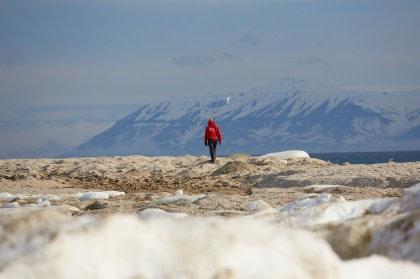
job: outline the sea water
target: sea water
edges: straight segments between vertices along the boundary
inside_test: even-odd
[[[353,164],[367,164],[384,163],[392,161],[395,162],[415,162],[420,161],[420,151],[385,151],[381,152],[347,152],[325,153],[309,153],[311,158],[316,158],[338,164],[346,162]]]

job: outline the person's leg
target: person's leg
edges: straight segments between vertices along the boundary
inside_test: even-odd
[[[211,139],[209,139],[208,141],[208,145],[210,150],[210,152],[211,159],[214,163],[215,159],[215,154],[216,156],[215,147],[215,141]],[[216,143],[217,145],[217,142]]]
[[[214,149],[213,158],[214,156],[213,162],[217,161],[216,160],[216,150],[218,142],[216,139],[213,143]]]

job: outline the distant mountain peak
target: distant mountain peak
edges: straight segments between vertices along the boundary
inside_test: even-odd
[[[224,143],[219,152],[224,154],[241,153],[259,154],[290,149],[299,149],[311,152],[371,150],[381,150],[420,149],[420,106],[419,101],[420,91],[388,93],[376,92],[341,92],[334,94],[330,92],[313,92],[308,90],[304,81],[290,79],[282,90],[255,90],[239,93],[216,94],[208,96],[174,97],[164,101],[145,104],[107,130],[81,145],[64,156],[128,155],[132,154],[151,155],[182,155],[189,154],[196,155],[208,153],[202,141],[205,126],[209,117],[213,117],[221,128],[224,136]]]

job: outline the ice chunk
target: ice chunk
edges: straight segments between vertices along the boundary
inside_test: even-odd
[[[247,208],[254,211],[255,212],[250,215],[254,217],[259,216],[266,215],[278,213],[279,211],[268,204],[265,201],[261,200],[256,200],[258,201],[251,202],[246,205]]]
[[[317,191],[318,190],[330,189],[331,188],[340,187],[343,185],[311,185],[303,187],[303,189],[309,189]]]
[[[177,213],[167,212],[161,209],[155,208],[147,208],[149,209],[145,209],[140,212],[139,211],[139,216],[144,219],[156,218],[165,218],[182,219],[187,217],[189,216],[185,213]]]
[[[271,208],[275,209],[264,201],[262,200],[256,200],[258,201],[254,201],[247,204],[246,207],[247,208],[254,211],[259,211]]]
[[[124,196],[125,194],[125,192],[113,191],[104,191],[104,193],[107,193],[109,197]]]
[[[60,197],[55,195],[48,194],[43,196],[42,195],[42,200],[58,201],[62,199]]]
[[[157,203],[164,204],[172,204],[170,203],[181,204],[192,203],[200,199],[202,199],[206,197],[206,194],[200,194],[198,195],[191,195],[193,196],[185,195],[178,195],[162,198],[156,201]]]
[[[401,214],[394,217],[388,218],[387,223],[383,224],[378,228],[373,231],[369,248],[370,252],[389,256],[390,258],[402,260],[403,259],[409,260],[420,263],[420,243],[419,239],[420,233],[420,211],[412,211],[414,212]]]
[[[285,228],[256,219],[244,218],[188,218],[181,220],[154,218],[146,222],[132,216],[112,216],[84,226],[70,226],[68,220],[56,220],[52,222],[47,218],[37,218],[33,225],[40,227],[26,232],[30,237],[13,237],[9,235],[23,232],[5,231],[4,239],[19,240],[19,247],[26,247],[16,252],[12,261],[2,265],[0,278],[22,278],[28,274],[35,278],[50,278],[52,273],[55,278],[198,278],[206,279],[215,278],[259,278],[346,279],[402,279],[417,278],[420,273],[420,267],[414,264],[391,261],[383,257],[376,256],[352,261],[341,261],[325,240],[313,233]],[[8,245],[7,249],[14,249],[15,245]],[[83,246],[83,254],[79,248]],[[84,220],[82,216],[78,221]],[[27,222],[27,218],[22,221]]]
[[[301,209],[305,207],[312,207],[318,204],[319,203],[324,203],[331,202],[334,200],[332,194],[323,194],[319,195],[306,195],[302,196],[300,200],[290,203],[284,206],[279,210],[284,211],[289,211]],[[310,197],[315,197],[313,198]]]
[[[4,200],[7,201],[11,200],[15,198],[16,197],[6,192],[1,192],[0,195],[0,200]]]
[[[38,208],[39,207],[47,207],[51,205],[49,204],[51,204],[49,200],[46,200],[38,199],[36,204]]]
[[[399,199],[395,198],[389,198],[387,199],[376,199],[374,203],[368,208],[369,213],[374,214],[379,214],[383,212],[396,202]]]
[[[103,199],[107,199],[109,198],[109,194],[105,192],[87,192],[81,195],[79,199],[80,199],[80,201],[90,200]]]
[[[7,204],[6,204],[0,207],[1,208],[19,208],[19,206],[18,202],[12,202]]]
[[[348,201],[342,200],[338,201],[334,201],[334,196],[327,194],[317,195],[316,198],[305,198],[289,204],[280,209],[283,214],[279,217],[278,222],[291,226],[313,226],[336,222],[344,222],[344,221],[360,217],[366,214],[376,214],[380,213],[388,207],[393,202],[382,199],[373,199],[354,201]]]
[[[401,198],[401,200],[404,205],[404,211],[408,209],[419,209],[420,207],[420,183],[409,188],[405,189]]]
[[[338,202],[330,204],[322,213],[317,219],[317,223],[320,224],[334,222],[339,222],[359,217],[365,214],[372,206],[378,202],[378,200],[370,199],[369,200],[349,201]]]
[[[271,157],[272,157],[280,159],[302,158],[310,158],[309,154],[307,152],[298,150],[291,150],[287,151],[279,152],[266,154],[260,157],[264,158]]]
[[[52,206],[51,207],[51,208],[60,210],[64,211],[75,212],[79,212],[80,210],[76,207],[65,204],[60,205]]]

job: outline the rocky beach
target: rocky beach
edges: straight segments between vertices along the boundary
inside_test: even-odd
[[[0,278],[357,278],[414,278],[420,274],[420,162],[355,165],[347,163],[339,165],[295,153],[291,156],[265,156],[259,157],[237,154],[222,158],[211,164],[208,156],[154,157],[133,156],[58,159],[0,160]]]

